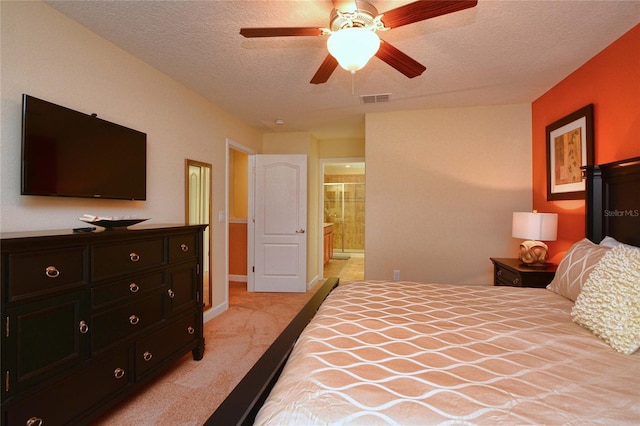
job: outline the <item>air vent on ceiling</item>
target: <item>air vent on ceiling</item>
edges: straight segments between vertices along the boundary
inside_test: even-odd
[[[384,93],[384,94],[362,95],[360,96],[361,102],[361,103],[365,104],[380,103],[384,103],[389,102],[390,97],[391,93]]]

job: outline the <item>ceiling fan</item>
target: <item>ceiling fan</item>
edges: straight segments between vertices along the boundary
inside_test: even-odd
[[[370,58],[374,55],[409,78],[417,77],[425,71],[425,67],[387,42],[380,40],[376,33],[476,6],[478,0],[427,0],[415,1],[380,14],[375,7],[366,1],[354,0],[331,0],[334,7],[330,14],[329,28],[311,27],[242,28],[239,33],[247,38],[262,37],[307,36],[329,36],[327,43],[329,53],[311,80],[312,85],[326,82],[338,65],[353,73],[364,66]]]

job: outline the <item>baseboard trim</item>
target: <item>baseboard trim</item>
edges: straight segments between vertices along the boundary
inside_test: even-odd
[[[203,312],[203,323],[205,323],[219,315],[228,310],[228,302],[225,302],[215,307],[212,307]]]
[[[248,276],[246,275],[240,275],[230,274],[229,277],[229,281],[240,282],[248,282]]]

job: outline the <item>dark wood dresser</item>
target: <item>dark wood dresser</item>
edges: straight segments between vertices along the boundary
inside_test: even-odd
[[[1,248],[2,374],[2,425],[37,426],[86,423],[125,398],[191,350],[195,360],[201,359],[204,352],[201,267],[204,225],[188,226],[168,226],[83,233],[68,231],[34,232],[1,234]]]

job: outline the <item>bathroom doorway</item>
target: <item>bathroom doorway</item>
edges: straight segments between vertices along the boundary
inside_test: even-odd
[[[333,160],[324,163],[323,172],[323,220],[332,232],[332,248],[329,260],[325,259],[324,270],[324,276],[335,276],[336,271],[350,276],[340,276],[344,279],[364,279],[364,264],[365,246],[364,242],[365,228],[365,161],[349,160]],[[335,275],[326,275],[330,273]]]

